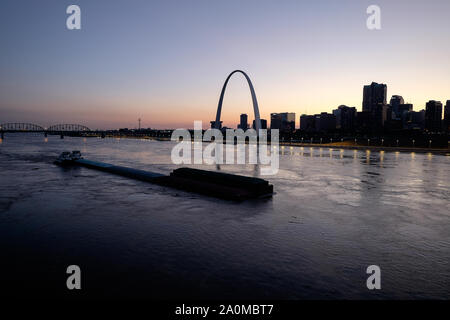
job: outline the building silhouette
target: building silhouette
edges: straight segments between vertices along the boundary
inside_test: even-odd
[[[281,131],[294,131],[295,129],[295,113],[291,113],[285,112],[287,113],[271,113],[271,121],[270,128],[273,129],[277,129]]]
[[[365,85],[363,89],[363,100],[362,111],[371,112],[377,107],[381,104],[382,106],[387,104],[386,98],[387,94],[387,86],[384,84],[380,84],[373,82],[369,85]]]
[[[355,107],[349,107],[344,105],[340,105],[336,110],[333,110],[333,114],[335,117],[336,125],[336,129],[347,132],[350,132],[354,130],[356,125],[356,120],[357,112]]]
[[[447,132],[450,132],[450,100],[447,100],[446,103],[444,113],[444,125],[443,129]]]
[[[300,116],[300,130],[307,132],[314,132],[315,130],[315,115],[307,115],[305,114]]]
[[[210,121],[211,129],[217,128],[217,129],[221,130],[222,129],[222,125],[223,121],[219,121],[219,125],[216,127],[216,121]]]
[[[425,126],[425,110],[422,110],[417,112],[410,110],[412,111],[407,111],[403,113],[402,118],[402,129],[409,130],[424,130]]]
[[[402,96],[398,95],[394,95],[391,97],[390,104],[391,108],[395,119],[401,119],[402,112],[400,110],[400,105],[402,105],[404,104],[404,100]]]
[[[240,124],[238,125],[238,129],[241,129],[245,131],[249,128],[248,121],[248,115],[246,114],[241,114],[240,117]]]
[[[333,114],[323,112],[315,117],[315,128],[317,132],[321,132],[325,133],[327,132],[334,131],[336,128],[336,116]]]
[[[425,118],[425,129],[430,132],[440,132],[442,128],[442,104],[440,101],[430,100],[430,101],[426,103]]]
[[[265,119],[261,119],[261,129],[267,129],[267,120]],[[253,120],[252,127],[254,129],[256,129],[256,125],[255,120]]]

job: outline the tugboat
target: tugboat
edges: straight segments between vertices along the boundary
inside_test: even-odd
[[[71,163],[72,161],[71,153],[67,151],[63,151],[59,156],[54,162],[55,164],[60,165],[67,165]]]
[[[55,164],[64,166],[67,165],[72,165],[75,160],[78,160],[83,159],[81,155],[81,152],[76,150],[71,153],[67,151],[62,152],[58,158],[54,161]]]
[[[77,150],[73,150],[75,151],[72,151],[71,157],[73,161],[75,160],[79,160],[84,158],[81,156],[81,152]]]

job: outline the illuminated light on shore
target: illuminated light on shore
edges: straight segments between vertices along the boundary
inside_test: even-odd
[[[432,160],[433,156],[433,154],[431,153],[427,153],[428,160]]]

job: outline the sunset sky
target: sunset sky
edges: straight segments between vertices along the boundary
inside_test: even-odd
[[[183,1],[113,0],[42,0],[38,1],[2,0],[0,6],[0,122],[30,122],[46,126],[59,123],[79,123],[94,129],[137,127],[139,117],[143,127],[164,128],[193,127],[193,120],[203,120],[205,128],[214,119],[221,88],[227,75],[236,68],[246,71],[252,79],[258,99],[262,118],[269,119],[271,112],[295,112],[298,118],[302,113],[312,114],[331,110],[342,104],[361,108],[363,85],[373,81],[387,83],[388,99],[395,94],[402,95],[406,101],[414,104],[414,110],[422,110],[429,99],[445,101],[450,99],[450,0],[444,0],[322,0],[306,1],[270,0],[188,0]],[[253,118],[250,92],[243,77],[237,73],[231,81],[226,94],[222,114],[225,125],[235,127],[242,112]],[[82,30],[66,29],[66,7],[75,3],[81,7]],[[372,4],[380,5],[382,29],[374,31],[366,28],[367,7]]]

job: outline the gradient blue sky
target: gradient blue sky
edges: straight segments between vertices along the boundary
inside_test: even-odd
[[[419,111],[429,99],[445,101],[450,98],[450,0],[322,0],[306,1],[226,0],[145,1],[63,0],[45,1],[2,0],[0,4],[0,122],[31,122],[47,126],[56,123],[79,123],[94,128],[137,127],[137,118],[142,117],[142,126],[159,128],[192,127],[194,120],[203,120],[205,127],[214,119],[221,87],[228,73],[235,69],[245,70],[251,77],[255,87],[263,117],[268,119],[271,112],[295,111],[298,117],[303,113],[311,114],[331,110],[343,103],[361,109],[363,85],[373,81],[387,83],[389,96],[399,93]],[[242,111],[252,116],[251,98],[243,78],[238,74],[231,82],[224,102],[223,117],[226,125],[235,126]],[[371,31],[366,28],[366,8],[371,4],[380,5],[382,12],[382,31]],[[82,29],[75,31],[66,30],[66,7],[71,4],[80,5],[82,13]]]

